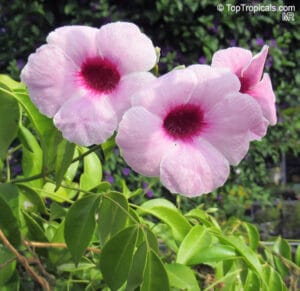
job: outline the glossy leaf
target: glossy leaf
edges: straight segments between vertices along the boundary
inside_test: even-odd
[[[26,197],[37,209],[40,213],[45,214],[47,214],[47,210],[43,200],[38,193],[34,190],[28,185],[24,184],[17,184],[18,188],[20,189],[20,193]]]
[[[54,167],[54,163],[56,155],[56,146],[62,139],[61,133],[54,127],[52,119],[51,119],[40,113],[36,107],[32,102],[29,97],[28,93],[25,89],[21,90],[14,90],[13,95],[15,99],[19,102],[27,114],[37,133],[40,139],[42,150],[43,148],[43,164],[46,170],[52,170]]]
[[[166,200],[162,199],[153,199],[142,204],[140,209],[146,213],[146,214],[150,214],[156,217],[164,222],[170,226],[172,230],[175,240],[182,241],[191,228],[191,226],[187,220],[178,210],[173,204]]]
[[[127,291],[135,290],[137,287],[141,285],[143,281],[145,268],[146,266],[147,250],[147,246],[146,242],[143,242],[138,248],[135,254],[134,255],[131,268],[129,272],[128,277],[126,288]]]
[[[100,184],[102,177],[102,168],[101,163],[96,153],[93,152],[88,155],[84,157],[83,163],[84,171],[80,177],[80,188],[84,190],[88,191],[94,188]],[[82,153],[86,152],[88,150],[83,148],[82,149]]]
[[[19,192],[17,187],[16,186],[16,185],[8,183],[2,183],[4,184],[0,184],[0,197],[2,197],[6,202],[9,206],[13,213],[13,214],[17,219],[18,221],[19,217]]]
[[[247,275],[245,283],[244,288],[245,291],[255,291],[260,290],[260,285],[261,287],[260,281],[258,277],[255,272],[254,272],[249,269],[247,271]]]
[[[237,253],[233,247],[225,245],[213,245],[207,248],[201,249],[196,253],[190,259],[188,262],[191,265],[201,264],[202,263],[217,262],[235,258],[238,256]]]
[[[217,234],[221,242],[222,242],[233,247],[243,258],[247,263],[250,266],[258,273],[256,274],[262,274],[262,266],[260,262],[256,253],[240,239],[234,236],[226,236],[219,234]]]
[[[65,220],[64,235],[66,243],[72,255],[75,264],[78,264],[80,259],[84,253],[90,242],[95,228],[96,223],[95,218],[95,214],[99,201],[99,195],[90,195],[82,198],[74,203],[71,207],[68,212]]]
[[[156,237],[152,230],[147,227],[145,227],[144,230],[145,236],[146,234],[146,239],[148,243],[148,245],[154,252],[158,253],[159,250],[157,238]]]
[[[0,228],[4,233],[7,237],[10,242],[15,246],[17,246],[21,243],[21,239],[20,228],[16,217],[14,216],[13,211],[10,207],[8,203],[0,196]]]
[[[8,75],[0,74],[0,87],[4,88],[10,91],[13,91],[15,89],[23,89],[25,88],[24,84],[21,83],[16,81],[9,76]]]
[[[125,197],[121,194],[117,192],[111,192],[102,196],[100,206],[98,212],[98,222],[99,220],[98,227],[99,225],[98,231],[101,243],[104,244],[111,237],[125,226],[127,219],[128,203]]]
[[[295,262],[300,268],[300,245],[299,244],[296,250],[295,257]]]
[[[270,291],[268,290],[277,291],[283,291],[287,290],[280,276],[271,266],[267,265],[263,267],[263,276],[264,280],[263,291]]]
[[[20,115],[19,110],[19,106],[15,99],[9,95],[4,93],[3,91],[0,91],[0,105],[1,103],[0,110],[0,159],[5,158],[8,149],[10,145],[14,139],[17,135],[19,118]]]
[[[65,179],[70,182],[74,180],[75,176],[76,176],[79,165],[79,161],[78,160],[70,164],[66,172],[65,173]],[[79,155],[79,151],[76,145],[74,149],[74,153],[73,157],[74,159],[78,157]]]
[[[201,253],[203,249],[206,249],[211,245],[212,239],[208,229],[202,226],[198,225],[197,225],[193,227],[185,237],[180,246],[177,255],[176,263],[185,264],[189,265],[194,256],[196,256],[199,252]]]
[[[197,280],[196,280],[194,272],[188,267],[184,265],[175,263],[176,264],[169,264],[165,265],[168,274],[170,285],[179,289],[183,289],[189,291],[200,291]]]
[[[170,290],[169,281],[168,277],[167,272],[162,262],[155,252],[154,253],[151,249],[147,255],[147,259],[146,266],[144,274],[144,280],[142,285],[141,286],[140,291],[154,291],[152,290],[168,291]]]
[[[55,167],[56,191],[59,188],[64,177],[64,176],[68,169],[72,161],[74,154],[75,148],[75,144],[69,142],[65,140],[62,140],[57,147],[57,153]]]
[[[0,243],[0,265],[2,265],[4,266],[0,268],[0,286],[2,291],[2,286],[4,286],[11,278],[12,277],[16,267],[16,260],[15,256],[2,245]]]
[[[23,145],[22,154],[22,167],[23,175],[26,177],[37,175],[42,173],[43,169],[43,153],[41,148],[35,136],[28,129],[21,125],[19,127],[19,131],[18,135]],[[39,187],[43,184],[41,179],[37,179],[29,182],[31,183],[29,184]]]
[[[100,262],[100,267],[105,281],[111,289],[112,291],[116,290],[121,287],[124,283],[128,276],[132,261],[133,254],[137,239],[138,231],[136,226],[131,226],[121,231],[111,238],[104,246],[101,253]]]
[[[291,260],[291,250],[290,246],[287,241],[283,239],[280,237],[278,237],[274,244],[273,249],[275,252],[279,254],[285,258],[289,260]],[[274,258],[275,264],[278,270],[283,277],[283,278],[288,275],[289,271],[289,270],[287,267],[278,257],[274,256]]]
[[[254,250],[256,250],[258,246],[259,242],[259,233],[256,227],[252,224],[244,222],[243,225],[245,228],[248,234],[249,242],[249,246]]]
[[[38,223],[30,214],[25,211],[23,211],[24,218],[27,226],[28,228],[29,239],[34,241],[47,242],[48,242],[48,240],[45,234],[44,230]]]

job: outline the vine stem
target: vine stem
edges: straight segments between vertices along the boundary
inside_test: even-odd
[[[64,243],[52,243],[40,242],[28,241],[24,241],[24,244],[27,246],[35,248],[67,248],[67,245]],[[96,248],[88,247],[87,250],[94,253],[100,253],[101,251],[101,250]]]
[[[44,290],[49,291],[51,290],[49,285],[48,283],[43,277],[39,276],[29,264],[27,258],[20,254],[8,240],[1,229],[0,230],[0,238],[2,241],[4,246],[6,246],[9,251],[15,255],[15,256],[21,265],[22,264],[25,269],[28,273],[43,289]]]

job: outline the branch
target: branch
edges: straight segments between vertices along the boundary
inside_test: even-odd
[[[6,246],[11,253],[13,253],[19,262],[19,263],[23,265],[23,266],[31,277],[43,288],[43,290],[49,291],[51,290],[48,283],[43,277],[39,276],[29,264],[27,258],[21,255],[8,240],[0,228],[0,238],[5,246]]]

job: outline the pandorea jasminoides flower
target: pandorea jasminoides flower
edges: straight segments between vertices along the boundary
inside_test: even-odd
[[[180,193],[187,196],[195,196],[207,193],[224,184],[229,174],[229,164],[237,165],[248,151],[250,129],[254,128],[259,133],[263,133],[265,129],[261,124],[262,112],[257,102],[247,94],[240,93],[240,83],[237,77],[227,69],[214,68],[204,65],[194,65],[185,69],[173,71],[155,80],[132,96],[132,107],[124,114],[120,123],[116,140],[127,163],[136,171],[147,176],[159,176],[164,186],[174,193]]]
[[[266,73],[263,74],[263,70],[268,52],[268,46],[264,45],[261,52],[252,57],[251,51],[238,47],[234,47],[217,51],[213,56],[212,61],[212,67],[226,67],[236,74],[241,83],[241,87],[240,92],[251,95],[260,105],[264,116],[267,121],[266,125],[275,125],[277,120],[275,102],[275,97],[269,75]],[[259,139],[263,136],[257,135],[254,131],[254,139]]]
[[[105,25],[98,29],[86,26],[67,26],[59,28],[49,34],[46,44],[39,48],[34,54],[30,55],[28,62],[21,74],[21,79],[29,88],[30,97],[39,110],[46,115],[54,118],[54,123],[66,139],[85,146],[101,143],[113,134],[123,114],[130,106],[130,98],[133,92],[154,78],[153,74],[146,72],[155,65],[156,59],[155,49],[150,39],[140,31],[135,24],[124,22],[117,22]]]

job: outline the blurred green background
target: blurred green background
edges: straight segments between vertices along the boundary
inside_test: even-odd
[[[0,6],[0,73],[6,73],[17,79],[30,53],[45,42],[46,35],[58,26],[74,24],[82,24],[98,27],[112,21],[130,21],[136,23],[153,41],[154,45],[161,48],[161,57],[159,65],[160,74],[164,73],[178,65],[189,65],[195,63],[210,64],[213,53],[219,49],[234,46],[239,46],[249,49],[255,53],[259,52],[263,45],[267,44],[270,48],[265,70],[271,77],[277,101],[278,124],[274,127],[269,128],[267,136],[260,142],[252,143],[248,154],[238,167],[232,169],[230,178],[226,184],[213,193],[194,199],[180,198],[170,194],[167,190],[162,188],[158,180],[142,177],[131,171],[125,164],[116,149],[115,154],[108,157],[105,167],[105,178],[119,188],[123,186],[125,177],[129,188],[142,187],[145,195],[141,199],[164,196],[180,204],[182,208],[190,208],[202,203],[204,208],[214,211],[218,208],[216,215],[223,220],[233,216],[260,223],[261,231],[266,237],[280,234],[289,238],[300,238],[300,155],[300,93],[299,89],[300,79],[299,67],[300,51],[299,9],[294,6],[295,11],[287,14],[276,12],[260,12],[254,13],[242,11],[237,13],[228,11],[228,4],[237,5],[244,3],[251,5],[259,3],[248,1],[226,1],[223,12],[216,11],[218,2],[210,0],[199,1],[191,0],[160,0],[154,1],[132,0],[110,1],[106,0],[92,1],[80,0],[33,1],[15,0],[8,3],[2,0]],[[272,5],[278,7],[284,5],[296,5],[286,1],[259,1],[260,5]],[[17,175],[19,159],[15,160],[15,167]]]

